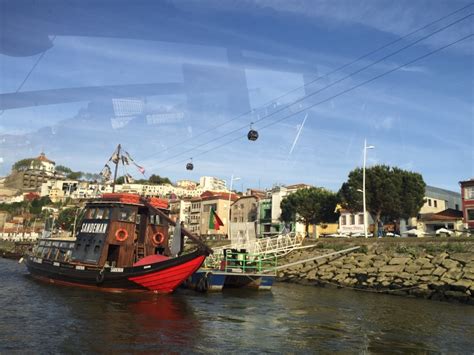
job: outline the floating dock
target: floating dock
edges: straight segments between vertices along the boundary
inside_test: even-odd
[[[248,288],[258,290],[271,290],[274,279],[274,275],[268,275],[247,273],[229,272],[217,270],[200,269],[193,274],[190,281],[188,282],[187,287],[194,289],[200,292],[219,292],[226,288]]]
[[[246,252],[245,249],[238,250],[234,249],[225,249],[219,267],[215,265],[206,265],[192,275],[185,285],[187,287],[202,292],[219,292],[226,288],[246,288],[258,290],[271,290],[275,278],[276,266],[276,257],[266,257],[258,254],[252,255]]]

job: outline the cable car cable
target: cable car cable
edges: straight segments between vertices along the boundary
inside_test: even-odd
[[[407,34],[371,51],[337,68],[322,76],[319,76],[307,83],[291,90],[281,95],[266,102],[260,106],[238,115],[235,117],[221,124],[200,133],[192,138],[190,139],[196,139],[225,125],[249,114],[257,110],[264,108],[273,102],[291,94],[316,82],[340,71],[345,68],[354,64],[368,57],[373,54],[401,41],[406,38],[429,27],[430,26],[435,24],[474,5],[474,1],[466,5],[423,26],[417,29],[412,31]],[[188,140],[180,142],[166,149],[169,150],[189,142],[189,138]],[[157,162],[160,163],[167,161],[168,159]],[[150,156],[143,159],[148,159]],[[175,158],[173,157],[169,159]]]
[[[347,75],[333,82],[322,88],[300,98],[296,100],[279,110],[273,112],[256,120],[254,123],[260,122],[290,107],[295,104],[305,100],[359,73],[383,61],[388,58],[393,56],[439,33],[456,24],[465,20],[474,15],[471,13],[431,33],[401,48]],[[201,147],[207,145],[239,131],[247,127],[247,123],[246,125],[233,130],[214,139],[200,144],[168,158],[161,160],[155,164],[159,164],[170,160]]]
[[[369,83],[407,66],[419,61],[445,49],[470,38],[474,36],[474,34],[470,34],[452,42],[451,42],[444,46],[438,48],[392,69],[382,73],[370,79],[364,81],[352,87],[342,91],[330,97],[316,103],[310,105],[301,110],[291,114],[283,117],[264,126],[260,128],[261,130],[267,128],[276,124],[308,109],[327,102],[331,100],[354,90]],[[241,139],[246,137],[246,135],[241,135],[229,141],[202,152],[195,154],[198,156],[205,154]],[[173,166],[182,162],[182,161],[177,162],[160,167],[160,169],[164,169],[168,167]]]

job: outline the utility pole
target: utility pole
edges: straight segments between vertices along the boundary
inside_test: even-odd
[[[229,240],[231,237],[231,197],[233,185],[233,181],[237,181],[240,180],[240,177],[235,177],[234,179],[234,175],[231,175],[230,185],[230,189],[228,203],[228,209],[229,207],[228,216],[228,234]]]
[[[363,209],[364,229],[364,234],[365,238],[368,238],[367,223],[366,199],[366,161],[367,149],[373,149],[376,147],[372,146],[367,146],[367,142],[365,138],[364,140],[363,169],[363,184],[362,188],[363,196]]]

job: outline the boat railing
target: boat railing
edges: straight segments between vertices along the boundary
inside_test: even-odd
[[[213,254],[208,256],[205,263],[206,267],[211,268],[218,268],[224,258],[224,250],[230,248],[239,250],[244,249],[252,254],[258,255],[265,258],[283,257],[292,251],[303,247],[304,236],[292,233],[284,234],[273,237],[258,239],[253,243],[237,244],[226,245],[221,247],[213,248],[214,252]]]
[[[227,253],[221,262],[220,269],[221,271],[239,273],[264,273],[269,274],[269,271],[274,270],[277,266],[277,256],[265,256],[261,254],[251,254],[244,252],[233,252],[231,253]]]

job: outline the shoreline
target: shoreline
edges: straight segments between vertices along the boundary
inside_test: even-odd
[[[362,246],[354,252],[303,263],[278,272],[276,281],[312,286],[350,289],[358,291],[387,294],[409,297],[416,297],[441,301],[457,302],[474,305],[474,240],[470,238],[456,238],[402,239],[398,238],[334,240],[321,238],[317,240],[309,240],[304,244],[315,247],[304,250],[297,250],[280,259],[279,264],[282,265],[348,248],[352,246]]]

